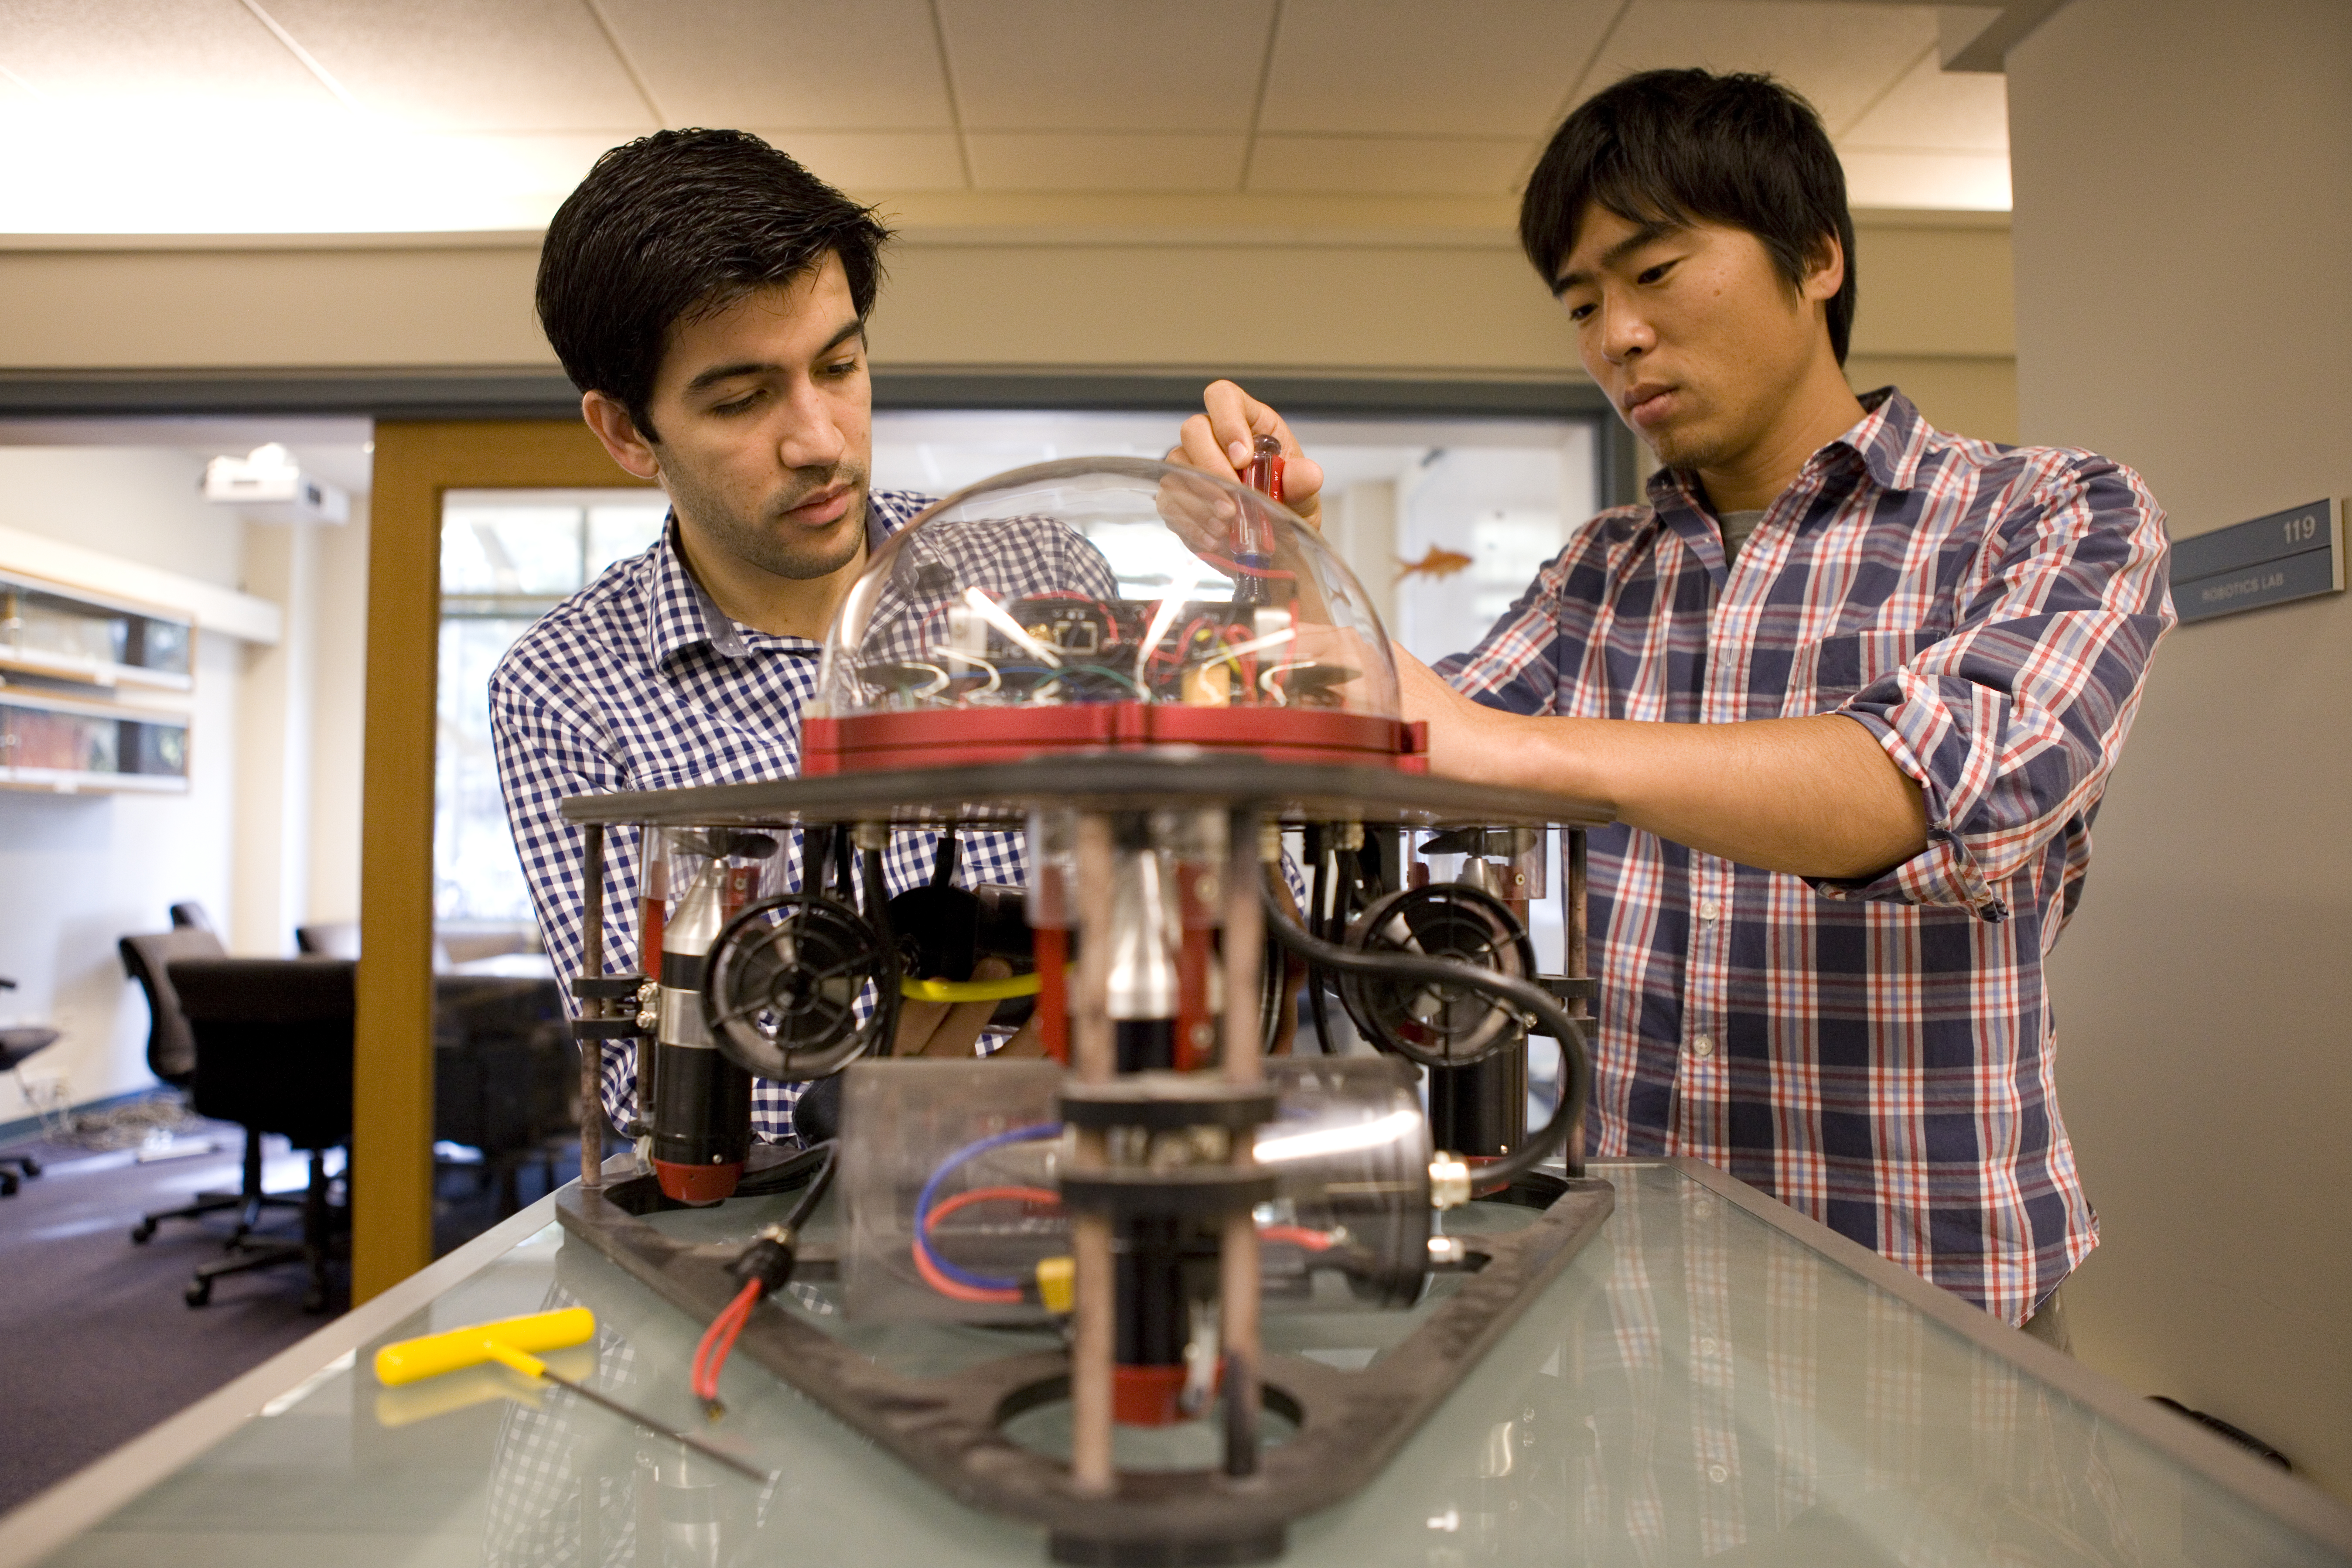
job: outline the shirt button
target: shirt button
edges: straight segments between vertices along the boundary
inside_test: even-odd
[[[1693,1038],[1690,1047],[1691,1053],[1696,1057],[1703,1059],[1711,1057],[1714,1049],[1714,1043],[1710,1035],[1699,1034]]]
[[[1716,899],[1709,898],[1702,900],[1699,907],[1700,916],[1703,921],[1711,923],[1717,920],[1721,911],[1719,903]]]

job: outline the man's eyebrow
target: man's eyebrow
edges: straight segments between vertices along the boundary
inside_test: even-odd
[[[745,361],[719,365],[705,370],[694,376],[683,390],[689,395],[722,382],[744,376],[771,374],[782,372],[785,367],[774,362]],[[850,339],[862,336],[864,326],[862,319],[853,319],[839,329],[817,352],[818,358],[839,347]]]
[[[1664,219],[1654,219],[1641,225],[1632,233],[1605,250],[1597,265],[1603,270],[1612,268],[1635,252],[1685,227],[1684,224]],[[1560,275],[1554,282],[1552,289],[1555,298],[1570,288],[1591,281],[1593,273],[1580,269]]]

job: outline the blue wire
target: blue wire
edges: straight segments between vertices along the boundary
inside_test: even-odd
[[[977,1289],[1020,1289],[1021,1280],[976,1274],[948,1262],[929,1243],[927,1233],[928,1215],[943,1179],[967,1161],[991,1150],[1013,1143],[1058,1137],[1062,1131],[1060,1123],[1041,1123],[1007,1131],[982,1139],[956,1152],[930,1175],[919,1194],[914,1215],[914,1245],[922,1251],[939,1271],[955,1282]]]

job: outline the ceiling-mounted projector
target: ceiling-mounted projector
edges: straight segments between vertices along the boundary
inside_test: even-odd
[[[350,516],[349,495],[339,487],[302,472],[289,450],[272,442],[255,448],[245,458],[217,457],[206,464],[202,489],[207,501],[238,506],[250,521],[345,523]]]

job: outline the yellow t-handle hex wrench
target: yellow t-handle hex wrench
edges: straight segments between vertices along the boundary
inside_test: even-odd
[[[593,1314],[585,1307],[515,1317],[385,1345],[376,1352],[373,1365],[379,1382],[392,1387],[493,1361],[534,1380],[551,1383],[756,1481],[767,1481],[770,1474],[690,1434],[665,1427],[649,1416],[550,1370],[532,1352],[555,1350],[586,1342],[595,1331]]]

